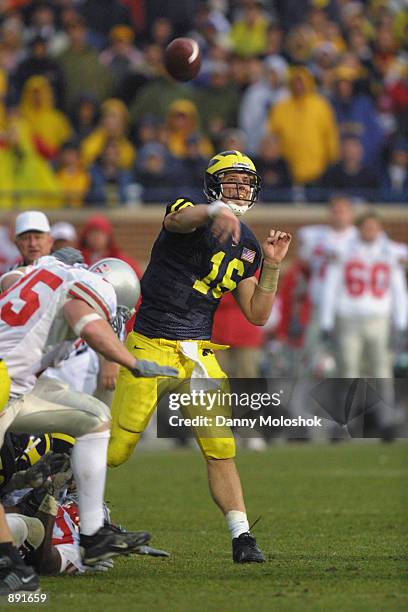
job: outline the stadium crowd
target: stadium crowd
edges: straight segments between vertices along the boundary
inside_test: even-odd
[[[136,202],[150,203],[168,201],[184,191],[191,197],[201,199],[201,178],[209,157],[217,150],[238,149],[250,154],[263,178],[263,202],[326,201],[333,188],[372,202],[408,202],[408,48],[408,20],[404,0],[292,0],[186,0],[164,4],[158,0],[64,0],[48,1],[7,0],[0,7],[0,209],[131,205]],[[165,71],[162,57],[167,43],[178,34],[197,39],[204,59],[199,76],[187,85],[172,80]]]

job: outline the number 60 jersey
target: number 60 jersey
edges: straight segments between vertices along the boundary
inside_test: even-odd
[[[84,301],[109,322],[116,315],[116,295],[113,287],[100,276],[83,268],[68,266],[51,256],[41,258],[35,266],[27,267],[25,275],[0,296],[0,355],[6,363],[11,380],[11,396],[17,396],[29,392],[36,382],[36,374],[43,369],[42,361],[46,354],[60,346],[66,341],[76,339],[64,318],[63,308],[67,300],[74,298]]]
[[[222,294],[234,290],[240,281],[254,275],[261,262],[261,249],[251,230],[241,222],[241,236],[238,244],[233,244],[231,238],[221,244],[216,241],[210,230],[210,224],[198,228],[190,233],[171,233],[163,227],[153,247],[150,262],[142,278],[141,285],[142,301],[136,317],[134,330],[150,338],[161,338],[173,340],[204,339],[211,339],[213,317]],[[194,205],[191,201],[181,198],[166,208],[166,215]]]
[[[357,238],[348,244],[348,248],[331,263],[328,268],[323,293],[320,312],[321,318],[321,326],[324,330],[333,328],[335,317],[345,318],[392,317],[396,329],[405,329],[407,325],[407,287],[404,272],[399,261],[399,256],[392,242],[382,237],[370,244]]]

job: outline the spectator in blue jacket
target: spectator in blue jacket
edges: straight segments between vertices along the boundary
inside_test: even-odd
[[[87,195],[86,199],[89,204],[100,205],[111,207],[127,204],[129,197],[129,188],[133,181],[131,172],[127,171],[120,167],[118,144],[114,141],[109,141],[98,160],[90,169],[91,186]]]
[[[140,148],[135,168],[136,179],[142,188],[142,199],[144,203],[155,203],[175,197],[180,197],[180,189],[179,185],[183,184],[184,177],[180,177],[179,171],[181,162],[173,157],[163,143],[151,141],[146,143]]]
[[[353,69],[347,66],[339,66],[336,71],[336,78],[334,88],[334,94],[331,101],[334,109],[341,136],[352,134],[360,140],[363,148],[363,163],[371,167],[379,165],[384,141],[384,134],[380,124],[378,114],[371,99],[367,95],[356,92],[355,81],[356,75]]]
[[[380,195],[381,200],[388,202],[408,203],[408,141],[401,138],[396,141],[390,156],[390,160],[381,178]]]
[[[329,168],[320,181],[322,187],[329,190],[341,191],[351,196],[357,197],[369,200],[375,200],[376,192],[378,185],[377,173],[369,166],[363,162],[363,149],[362,144],[359,139],[352,135],[343,138],[341,145],[341,156],[339,162]]]

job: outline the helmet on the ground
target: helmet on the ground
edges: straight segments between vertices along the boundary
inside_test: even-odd
[[[114,287],[117,300],[117,314],[112,324],[115,332],[119,334],[127,320],[133,315],[140,293],[140,283],[136,274],[130,265],[123,261],[116,258],[104,258],[89,268],[90,271],[99,274]]]
[[[237,186],[237,196],[234,200],[242,200],[243,204],[240,205],[230,201],[225,201],[237,216],[243,215],[247,210],[253,206],[258,197],[261,179],[252,160],[246,155],[238,151],[232,150],[218,153],[210,159],[205,175],[204,182],[204,193],[209,202],[223,198],[226,199],[223,193],[222,181],[227,173],[234,173],[241,172],[250,175],[250,199],[245,199],[241,198]]]

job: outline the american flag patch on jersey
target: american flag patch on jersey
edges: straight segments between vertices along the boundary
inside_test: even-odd
[[[241,257],[241,259],[247,261],[251,263],[253,263],[254,260],[256,255],[256,251],[251,250],[245,247],[243,247]]]

